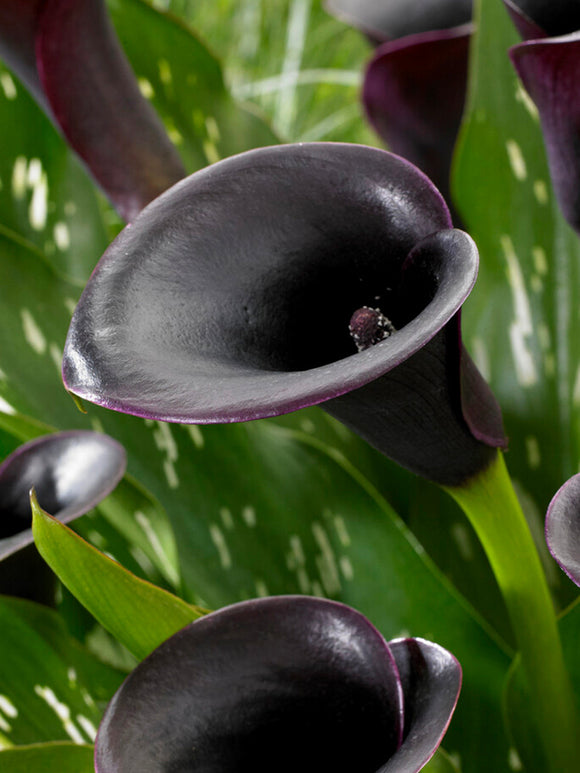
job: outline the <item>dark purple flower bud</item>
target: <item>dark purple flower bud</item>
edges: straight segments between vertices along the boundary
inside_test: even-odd
[[[189,177],[153,202],[111,245],[90,280],[73,317],[64,353],[63,376],[68,389],[82,398],[118,411],[180,423],[224,423],[270,417],[319,403],[386,454],[424,476],[453,486],[486,467],[495,455],[493,447],[505,444],[499,409],[490,391],[461,346],[458,312],[476,279],[478,256],[471,238],[452,227],[443,199],[428,179],[409,163],[384,151],[353,145],[315,143],[264,148],[233,157]],[[359,354],[348,330],[351,316],[363,306],[378,307],[396,331]]]
[[[115,35],[103,0],[0,0],[0,55],[21,79],[60,129],[124,218],[129,221],[152,199],[185,175],[185,170],[158,117],[139,91],[138,84]]]
[[[467,78],[472,6],[471,0],[396,0],[392,3],[381,0],[331,0],[327,5],[332,12],[360,29],[379,45],[367,67],[363,87],[363,102],[369,121],[390,150],[406,158],[424,171],[450,201],[449,179],[452,156],[464,108]]]
[[[525,42],[515,46],[509,51],[512,61],[525,87],[538,109],[554,188],[564,215],[573,228],[580,232],[580,101],[578,87],[580,80],[580,4],[574,0],[504,0],[512,18]]]
[[[461,686],[461,669],[454,656],[439,646],[417,638],[388,643],[360,613],[339,603],[310,597],[282,596],[239,603],[203,617],[168,639],[134,670],[115,695],[103,718],[96,741],[95,762],[97,773],[116,773],[196,770],[205,773],[261,773],[268,771],[318,773],[324,769],[339,773],[417,773],[436,751],[452,716]]]
[[[548,508],[545,526],[545,536],[551,554],[564,571],[576,585],[580,586],[580,473],[567,480],[554,496]]]
[[[68,522],[88,512],[111,492],[123,476],[126,465],[125,450],[109,436],[89,431],[67,431],[40,437],[18,448],[0,466],[0,593],[38,598],[43,589],[38,585],[38,574],[43,575],[46,567],[33,545],[29,491],[34,487],[41,506],[63,522]]]

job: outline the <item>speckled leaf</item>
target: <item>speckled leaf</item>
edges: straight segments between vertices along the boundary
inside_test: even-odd
[[[42,510],[32,496],[31,501],[33,512],[33,533],[38,550],[60,579],[104,627],[108,630],[138,658],[143,658],[175,631],[200,616],[202,612],[173,595],[137,577],[87,543],[68,528]]]
[[[28,745],[5,750],[0,753],[0,765],[4,773],[47,773],[94,773],[94,766],[93,762],[94,746],[62,742],[51,743]]]
[[[146,573],[147,578],[159,583],[158,576],[164,585],[175,590],[181,586],[181,582],[175,538],[166,514],[160,506],[135,480],[125,479],[110,496],[99,505],[98,515],[89,517],[75,525],[75,531],[93,541],[91,534],[96,528],[106,542],[107,550],[125,565],[125,561],[119,556],[111,543],[112,539],[117,545],[123,539],[134,559],[141,567],[139,574]],[[105,545],[97,545],[103,549]]]
[[[55,426],[91,426],[104,429],[128,449],[129,471],[157,498],[169,515],[175,532],[184,580],[189,598],[210,609],[245,598],[268,593],[320,593],[345,601],[366,614],[389,639],[406,632],[438,642],[456,654],[464,669],[463,695],[446,742],[450,751],[459,750],[462,757],[481,758],[482,773],[493,761],[501,771],[507,754],[499,714],[500,686],[509,659],[431,564],[378,494],[325,450],[265,421],[233,426],[183,427],[142,420],[91,407],[89,415],[80,414],[62,387],[47,346],[38,346],[38,340],[62,342],[68,325],[68,312],[60,299],[74,294],[74,287],[55,276],[37,253],[0,236],[0,255],[19,280],[9,293],[0,283],[0,327],[9,334],[10,345],[1,351],[0,366],[6,377],[0,381],[0,395],[22,413],[40,416]],[[38,328],[33,339],[21,321],[23,306]],[[491,735],[490,723],[498,723]]]
[[[74,278],[86,279],[92,270],[100,253],[108,243],[95,188],[73,153],[69,150],[51,123],[17,79],[0,63],[0,123],[2,127],[2,152],[0,156],[0,224],[18,233],[43,250],[57,269]]]
[[[123,675],[94,659],[66,634],[62,621],[54,612],[30,602],[0,596],[0,657],[2,664],[0,677],[0,745],[27,744],[55,740],[62,740],[88,744],[94,740],[94,733],[100,719],[102,702],[108,700],[122,680]]]
[[[502,2],[480,2],[478,33],[473,43],[473,72],[469,110],[456,167],[456,200],[468,229],[478,245],[481,257],[479,281],[464,311],[463,319],[466,343],[483,373],[487,375],[503,409],[511,449],[507,460],[511,470],[542,516],[553,492],[576,471],[580,457],[580,339],[577,334],[578,318],[577,290],[580,279],[580,244],[561,216],[552,191],[536,109],[518,81],[507,55],[508,47],[519,40]]]

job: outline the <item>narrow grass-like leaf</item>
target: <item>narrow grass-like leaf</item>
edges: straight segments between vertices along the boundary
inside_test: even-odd
[[[30,495],[33,512],[33,532],[38,550],[60,579],[105,628],[109,631],[138,658],[142,659],[173,633],[203,614],[202,610],[196,608],[167,592],[140,579],[94,548],[73,532],[46,513],[39,507],[34,495]]]

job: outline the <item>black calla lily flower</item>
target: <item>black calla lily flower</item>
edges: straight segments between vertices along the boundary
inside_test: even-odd
[[[411,164],[385,151],[353,145],[314,143],[259,149],[230,158],[189,177],[153,202],[111,245],[92,276],[74,313],[65,348],[62,377],[70,392],[108,408],[160,420],[187,423],[224,423],[270,417],[318,403],[378,448],[413,471],[453,486],[489,465],[496,447],[505,444],[498,405],[461,344],[458,313],[476,278],[478,255],[470,237],[452,228],[448,210],[433,184]],[[389,336],[357,353],[364,332],[360,312],[366,308]]]
[[[545,525],[545,536],[551,554],[563,570],[576,585],[580,586],[580,473],[567,480],[554,496],[548,508]]]
[[[113,698],[103,718],[96,741],[95,761],[97,773],[155,773],[162,770],[192,770],[216,773],[252,773],[331,770],[337,773],[414,773],[422,768],[435,752],[454,712],[461,684],[461,669],[455,657],[438,645],[417,638],[387,642],[361,614],[341,604],[311,597],[281,596],[238,603],[197,620],[167,640],[133,671]]]
[[[574,229],[580,233],[580,100],[578,94],[578,84],[580,80],[580,5],[574,0],[503,0],[524,42],[510,49],[510,56],[520,78],[538,109],[554,188],[564,215]]]
[[[185,175],[185,170],[157,115],[141,94],[133,72],[120,46],[108,16],[104,0],[0,0],[0,56],[24,83],[82,159],[124,219],[130,221],[148,202]]]
[[[126,455],[122,446],[110,437],[99,433],[81,430],[56,433],[40,437],[21,446],[0,464],[0,593],[45,599],[49,591],[38,579],[45,576],[47,568],[34,547],[31,528],[30,489],[34,487],[41,506],[54,514],[58,519],[66,523],[88,512],[113,490],[125,473]]]
[[[473,28],[471,24],[472,0],[397,0],[391,3],[380,0],[328,0],[327,7],[331,12],[365,32],[377,48],[366,69],[362,97],[365,110],[371,124],[390,150],[408,159],[427,174],[450,202],[449,178],[452,156],[464,108],[468,67],[469,44]]]

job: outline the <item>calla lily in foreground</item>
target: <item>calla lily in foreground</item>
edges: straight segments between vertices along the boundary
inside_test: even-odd
[[[0,55],[24,83],[60,129],[124,218],[129,221],[152,199],[186,174],[158,116],[140,93],[137,82],[116,37],[103,0],[0,0]]]
[[[580,128],[580,93],[578,87],[580,80],[580,6],[576,0],[504,0],[512,18],[525,42],[513,47],[510,52],[513,63],[526,89],[538,108],[554,187],[564,215],[576,231],[580,231],[580,156],[578,140]]]
[[[74,394],[114,410],[180,423],[224,423],[270,417],[318,403],[386,454],[431,479],[454,486],[487,466],[504,439],[498,405],[461,344],[458,311],[475,282],[478,258],[474,243],[465,233],[452,229],[448,209],[430,181],[409,163],[385,151],[352,145],[316,143],[258,149],[226,160],[189,177],[153,202],[111,245],[90,280],[73,317],[62,362],[65,385]],[[365,327],[368,312],[387,337],[377,342]]]
[[[111,492],[123,476],[126,465],[125,451],[116,441],[105,435],[88,431],[68,431],[40,437],[18,448],[0,466],[0,592],[16,595],[28,595],[36,590],[34,576],[23,576],[18,566],[23,556],[19,553],[28,547],[32,552],[26,559],[26,570],[35,573],[35,562],[41,567],[45,566],[33,547],[29,493],[33,486],[42,506],[54,513],[59,520],[68,522],[88,512]]]
[[[580,586],[580,473],[570,479],[560,488],[551,501],[546,515],[545,532],[547,544],[554,558],[568,576],[575,584]]]
[[[114,697],[106,711],[97,736],[95,757],[97,773],[151,773],[163,770],[192,770],[235,773],[302,770],[306,773],[330,769],[336,773],[414,773],[422,768],[435,752],[454,712],[461,684],[461,669],[455,657],[438,645],[419,639],[402,639],[387,643],[363,615],[341,604],[316,598],[291,596],[260,599],[236,604],[197,620],[166,641],[133,671]]]
[[[471,0],[436,0],[427,1],[399,0],[393,3],[376,0],[332,0],[326,4],[333,13],[362,30],[378,46],[367,67],[363,88],[363,103],[370,122],[390,150],[409,159],[427,174],[450,202],[449,180],[452,155],[464,108],[467,78],[472,6]]]

